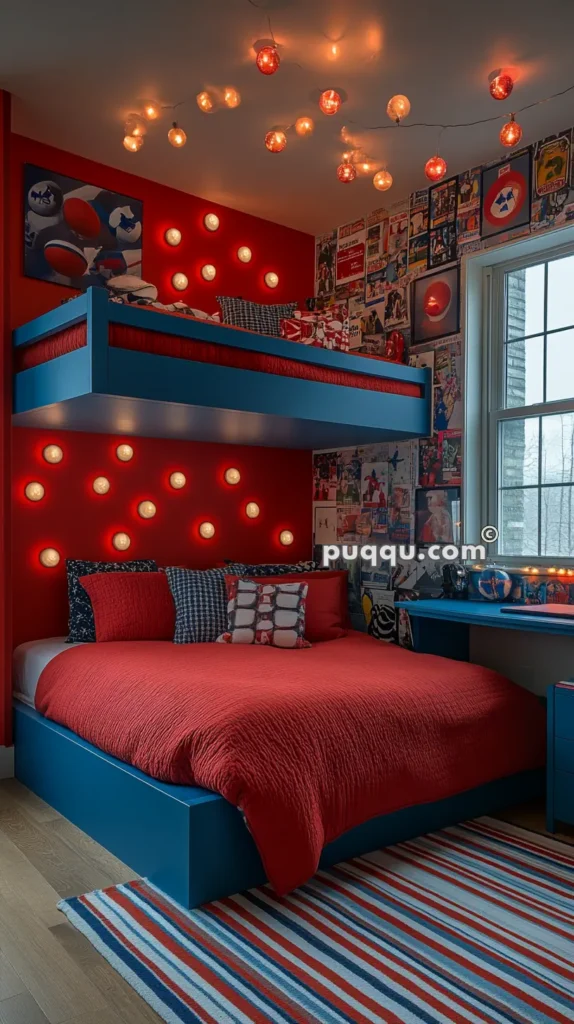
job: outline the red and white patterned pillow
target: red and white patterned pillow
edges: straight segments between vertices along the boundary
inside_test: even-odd
[[[229,576],[226,581],[228,600],[228,630],[218,637],[218,642],[263,645],[270,645],[286,649],[311,647],[310,643],[304,639],[305,625],[305,606],[308,588],[307,583],[279,583],[273,584],[242,579]]]

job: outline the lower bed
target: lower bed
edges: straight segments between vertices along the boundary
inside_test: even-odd
[[[34,710],[19,705],[16,712],[16,774],[27,785],[118,856],[186,906],[195,906],[270,879],[280,893],[304,882],[318,867],[527,798],[540,790],[544,748],[544,715],[536,699],[490,670],[385,646],[362,634],[351,633],[347,638],[301,651],[157,643],[84,645],[58,654],[41,673]]]

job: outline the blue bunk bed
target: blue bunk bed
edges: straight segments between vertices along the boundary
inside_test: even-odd
[[[311,449],[349,446],[388,440],[410,439],[429,434],[432,408],[432,381],[430,371],[320,348],[234,329],[216,323],[163,314],[145,308],[110,302],[105,289],[89,288],[86,293],[15,330],[16,367],[27,349],[77,326],[86,327],[82,345],[16,371],[14,383],[14,425],[31,427],[57,426],[64,429]],[[149,337],[153,333],[190,343],[186,359],[156,352],[134,350],[111,340],[115,329],[132,328]],[[245,359],[269,357],[269,371],[194,360],[192,353],[194,342],[215,343]],[[354,386],[301,377],[305,372],[341,377]],[[284,375],[274,367],[292,364],[300,376]],[[364,383],[370,379],[389,390],[370,390]]]

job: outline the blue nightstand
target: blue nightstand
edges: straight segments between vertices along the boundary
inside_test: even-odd
[[[551,685],[548,689],[547,714],[547,830],[554,833],[556,821],[574,825],[574,680]]]

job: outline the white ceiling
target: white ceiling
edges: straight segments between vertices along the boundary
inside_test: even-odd
[[[384,112],[388,98],[395,92],[405,92],[412,102],[411,122],[471,121],[518,108],[573,84],[574,1],[556,0],[546,8],[539,0],[299,0],[121,0],[99,4],[82,0],[1,0],[0,84],[14,94],[14,131],[230,206],[313,233],[322,231],[425,185],[424,162],[436,149],[438,131],[429,127],[365,132],[353,125],[390,124]],[[149,132],[142,150],[134,156],[122,149],[123,120],[144,98],[156,98],[166,105],[184,101],[176,113],[189,138],[184,150],[175,150],[166,142],[170,111]],[[501,155],[496,123],[444,132],[440,150],[453,173]],[[376,192],[369,176],[346,185],[338,182],[335,171],[344,147],[338,135],[343,124],[355,133],[356,141],[379,166],[386,163],[396,183],[386,196]],[[574,124],[574,92],[521,115],[525,143]],[[315,118],[315,134],[302,140],[292,133],[284,153],[272,155],[262,141],[269,128],[290,123],[303,113]],[[205,88],[228,85],[240,90],[241,107],[205,116],[196,106],[195,94]],[[253,42],[269,37],[268,14],[283,60],[278,74],[265,78],[254,66]],[[509,101],[497,104],[488,93],[487,74],[499,66],[516,66],[520,78]],[[325,118],[316,107],[320,89],[338,87],[348,98],[338,116]],[[340,44],[339,60],[329,60],[331,42]]]

